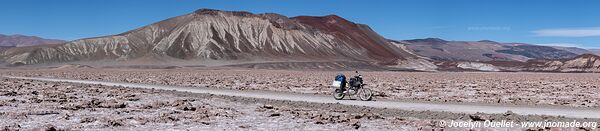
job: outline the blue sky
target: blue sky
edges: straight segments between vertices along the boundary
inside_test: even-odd
[[[247,11],[255,13],[273,12],[289,16],[307,15],[318,16],[335,14],[355,22],[369,25],[376,31],[386,38],[401,40],[433,37],[451,40],[491,40],[503,42],[518,42],[538,44],[575,46],[586,48],[600,48],[600,1],[584,0],[490,0],[373,0],[229,0],[222,1],[210,0],[3,0],[0,4],[0,34],[21,34],[69,40],[115,34],[120,33],[168,18],[189,13],[200,8],[208,8],[224,10]]]

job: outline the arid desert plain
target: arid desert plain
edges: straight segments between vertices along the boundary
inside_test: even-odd
[[[567,121],[600,122],[599,118],[574,118],[557,115],[522,115],[508,111],[504,113],[464,113],[377,108],[375,107],[279,100],[184,92],[160,89],[141,89],[118,86],[108,86],[96,84],[85,84],[1,78],[0,86],[0,128],[9,130],[20,129],[47,129],[70,130],[93,129],[193,129],[256,130],[386,130],[400,130],[463,129],[444,125],[446,121],[499,121],[503,120],[519,122],[530,121]],[[586,73],[467,72],[413,72],[365,71],[362,74],[368,87],[374,91],[374,101],[396,101],[422,103],[444,103],[474,105],[490,105],[561,108],[569,108],[600,110],[600,74]],[[331,96],[334,88],[329,86],[335,74],[342,73],[350,77],[356,74],[349,71],[299,71],[277,70],[221,69],[87,69],[42,69],[4,70],[0,71],[1,76],[13,76],[78,80],[103,81],[157,85],[166,85],[196,88],[208,88],[245,91],[262,91],[321,96]],[[502,128],[482,128],[476,129],[555,129],[553,128],[524,128],[520,127]],[[590,130],[598,127],[568,128],[579,130]],[[344,101],[361,101],[359,100],[340,100]]]

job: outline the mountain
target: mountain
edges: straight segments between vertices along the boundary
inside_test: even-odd
[[[528,61],[527,66],[526,65],[525,70],[530,71],[539,71],[562,72],[600,72],[600,56],[592,54],[583,54],[571,59],[557,60],[542,60]]]
[[[476,41],[449,41],[437,38],[428,38],[424,39],[402,40],[403,41],[388,40],[397,45],[402,45],[419,56],[429,58],[436,66],[438,71],[533,71],[556,72],[600,72],[597,65],[599,63],[598,56],[591,54],[596,50],[589,50],[573,47],[545,46],[521,43],[501,43],[488,40]]]
[[[398,41],[390,40],[392,43],[405,45],[410,50],[421,56],[424,56],[439,61],[520,61],[522,62],[533,59],[564,59],[576,57],[578,54],[569,51],[547,46],[542,46],[530,44],[518,43],[501,43],[488,40],[476,41],[448,41],[437,38],[429,38],[425,39],[418,39]]]
[[[591,54],[600,55],[600,49],[589,49],[589,50]]]
[[[120,34],[76,40],[59,44],[45,44],[13,48],[0,46],[0,61],[4,66],[70,64],[102,64],[106,67],[123,65],[155,68],[156,65],[179,66],[219,66],[267,69],[349,69],[362,68],[388,70],[455,71],[523,71],[596,72],[596,56],[588,54],[594,50],[566,47],[556,47],[519,43],[502,43],[488,40],[476,41],[450,41],[437,38],[418,39],[397,41],[385,39],[366,25],[354,23],[336,15],[320,16],[306,16],[288,17],[274,13],[254,14],[248,12],[202,9],[188,14],[171,18]]]
[[[496,52],[524,56],[533,59],[565,59],[572,58],[577,56],[577,54],[566,50],[563,50],[557,49],[553,47],[544,46],[529,44],[524,44],[519,43],[509,46],[505,46],[506,49],[500,50],[496,50]]]
[[[554,46],[550,46],[557,49],[566,51],[577,54],[577,55],[590,54],[594,54],[593,49],[586,49],[575,47],[570,47]]]
[[[440,61],[436,62],[437,67],[438,65],[438,70],[443,71],[490,71],[494,72],[498,71],[519,72],[584,72],[593,72],[600,73],[600,56],[592,54],[583,54],[569,59],[556,59],[552,60],[548,59],[534,59],[523,62],[519,61],[490,61],[480,62],[458,61]]]
[[[23,65],[90,61],[129,62],[138,62],[148,64],[175,64],[182,61],[195,64],[206,65],[212,63],[226,63],[230,64],[243,63],[255,63],[279,61],[286,62],[303,61],[315,61],[319,62],[336,61],[352,61],[370,65],[412,68],[403,65],[422,67],[421,63],[428,64],[427,61],[422,60],[408,51],[390,43],[366,25],[354,23],[335,15],[318,17],[310,16],[301,16],[290,18],[275,13],[257,14],[235,11],[223,11],[207,9],[201,9],[192,13],[175,17],[146,26],[116,35],[82,39],[55,45],[44,45],[9,49],[3,52],[3,59],[7,65]]]
[[[0,34],[0,47],[5,47],[3,48],[10,47],[17,47],[26,46],[41,45],[54,44],[58,44],[66,42],[67,41],[52,39],[46,39],[34,36],[16,35],[6,35]]]

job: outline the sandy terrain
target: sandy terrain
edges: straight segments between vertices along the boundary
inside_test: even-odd
[[[547,73],[504,73],[456,72],[427,73],[421,72],[363,72],[368,87],[374,90],[377,99],[389,99],[419,101],[452,102],[461,103],[478,103],[526,105],[559,105],[575,107],[600,107],[600,91],[600,74]],[[262,70],[199,70],[183,69],[161,70],[110,70],[86,69],[84,70],[51,70],[29,71],[2,71],[2,75],[25,76],[34,76],[90,80],[94,80],[173,85],[218,88],[226,88],[244,90],[268,90],[301,93],[330,94],[331,90],[328,86],[333,78],[338,72],[320,71],[284,71]],[[355,74],[352,72],[344,72],[348,76]]]

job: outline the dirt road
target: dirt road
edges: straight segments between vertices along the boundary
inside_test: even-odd
[[[172,90],[196,93],[206,93],[211,94],[244,97],[269,99],[278,100],[301,101],[319,103],[337,103],[347,105],[365,106],[379,108],[399,109],[403,110],[424,111],[450,112],[455,113],[475,113],[479,112],[484,113],[504,113],[510,111],[522,115],[537,115],[562,116],[572,118],[600,118],[600,110],[592,108],[560,107],[554,106],[519,106],[497,105],[454,104],[446,103],[430,103],[408,102],[385,100],[368,101],[348,100],[335,100],[330,96],[306,94],[298,94],[264,91],[246,91],[222,89],[174,86],[142,84],[111,82],[98,81],[74,80],[55,78],[23,77],[7,76],[2,76],[8,78],[34,80],[60,82],[64,82],[88,84],[99,84],[109,86],[119,86],[137,88]]]

